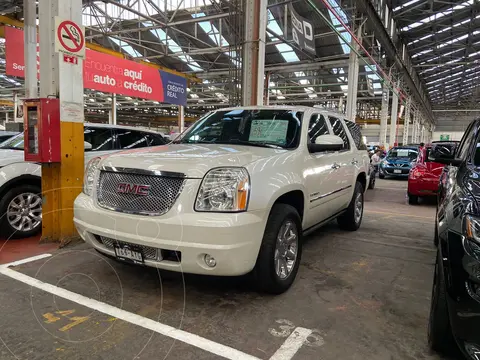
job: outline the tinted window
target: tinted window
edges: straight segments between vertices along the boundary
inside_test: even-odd
[[[470,127],[469,131],[465,133],[459,148],[458,148],[457,152],[457,156],[458,158],[466,160],[469,154],[469,152],[471,148],[472,143],[474,140],[473,135],[474,137],[473,127]]]
[[[24,148],[24,135],[25,134],[21,133],[9,139],[1,144],[1,148],[5,148],[19,150],[23,150]]]
[[[301,123],[303,113],[284,109],[267,109],[257,110],[243,109],[239,108],[234,110],[221,110],[210,113],[198,121],[179,137],[174,143],[188,143],[225,144],[250,146],[279,147],[289,149],[297,148],[300,139]]]
[[[149,133],[146,135],[149,143],[149,146],[156,146],[163,145],[168,143],[168,141],[160,135],[156,134],[151,134]]]
[[[357,124],[353,122],[346,120],[345,119],[345,123],[351,134],[357,149],[362,150],[367,150],[367,147],[365,143],[362,135],[360,126]]]
[[[329,115],[329,119],[332,126],[333,132],[337,136],[341,137],[344,142],[344,150],[350,149],[350,146],[347,134],[346,133],[345,129],[340,119],[330,116]]]
[[[150,146],[147,138],[147,134],[139,131],[123,129],[116,129],[117,139],[118,146],[122,149],[129,149],[140,148]]]
[[[91,127],[89,128],[85,128],[84,133],[84,140],[92,145],[92,151],[105,151],[114,149],[113,142],[113,136],[112,132],[110,128],[99,128]]]
[[[321,135],[324,135],[329,134],[329,130],[324,116],[319,114],[313,114],[310,120],[308,134],[308,138],[309,142],[314,143],[315,143],[316,138]]]

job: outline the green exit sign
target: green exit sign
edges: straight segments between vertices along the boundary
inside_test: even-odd
[[[449,141],[450,139],[450,135],[446,134],[441,134],[440,137],[440,141]]]

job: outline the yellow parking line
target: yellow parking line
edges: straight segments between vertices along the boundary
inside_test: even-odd
[[[425,219],[432,220],[435,218],[433,216],[431,217],[422,216],[407,214],[391,212],[392,211],[378,211],[366,210],[364,211],[368,213],[381,214],[389,217],[392,216],[398,216],[409,217]]]

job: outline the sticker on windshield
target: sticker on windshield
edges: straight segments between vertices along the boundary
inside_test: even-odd
[[[286,136],[288,128],[288,120],[253,120],[251,126],[249,137],[249,141],[256,142],[264,142],[277,144],[282,145],[286,145]]]

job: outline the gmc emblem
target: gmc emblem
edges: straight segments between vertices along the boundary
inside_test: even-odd
[[[126,194],[132,194],[140,196],[147,196],[149,195],[151,186],[149,185],[134,184],[128,183],[122,183],[118,184],[117,189],[116,188],[117,193]]]

